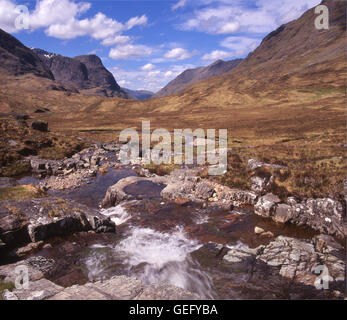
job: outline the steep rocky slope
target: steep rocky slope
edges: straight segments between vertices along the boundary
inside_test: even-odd
[[[119,97],[126,98],[127,96],[117,83],[112,74],[104,67],[100,58],[95,55],[83,55],[71,58],[34,48],[33,50],[40,58],[47,68],[49,68],[53,74],[56,81],[69,88],[77,90],[84,94],[111,97]]]
[[[0,28],[0,68],[1,74],[6,75],[16,75],[14,76],[30,73],[41,77],[45,77],[49,79],[53,79],[53,76],[49,70],[41,61],[38,56],[14,37],[4,31]]]

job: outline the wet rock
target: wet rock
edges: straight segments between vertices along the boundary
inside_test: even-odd
[[[258,248],[254,249],[252,249],[245,245],[241,245],[243,246],[236,247],[229,250],[225,256],[224,254],[223,260],[224,260],[231,263],[247,263],[253,260],[259,249]]]
[[[39,241],[35,243],[30,243],[27,245],[16,250],[16,255],[19,257],[23,257],[39,249],[43,246],[44,242],[43,241]]]
[[[112,221],[106,221],[102,215],[98,211],[72,201],[55,198],[41,198],[39,199],[33,199],[4,201],[0,202],[0,237],[6,244],[17,247],[23,244],[31,242],[36,242],[56,236],[62,236],[71,234],[77,232],[92,230],[96,217],[100,220],[95,228],[100,232],[114,232],[115,227]]]
[[[264,196],[260,197],[257,203],[255,204],[254,209],[255,214],[265,217],[270,217],[275,212],[276,206],[280,201],[279,197],[271,193],[269,193]]]
[[[279,204],[276,208],[272,218],[275,221],[281,223],[285,223],[291,219],[292,219],[295,214],[296,214],[292,207],[292,206],[285,204]]]
[[[31,123],[31,127],[33,130],[37,130],[43,132],[47,132],[48,130],[48,123],[44,121],[35,120]]]
[[[17,263],[4,266],[0,266],[0,278],[7,282],[14,282],[18,275],[16,271],[18,267],[27,268],[29,279],[29,284],[28,288],[16,288],[11,292],[6,289],[2,296],[6,300],[43,300],[47,299],[56,300],[147,300],[184,300],[199,299],[198,295],[165,283],[161,284],[145,284],[136,278],[123,276],[115,276],[110,279],[82,285],[75,285],[65,288],[61,287],[46,279],[49,274],[55,269],[55,261],[51,259],[47,259],[40,256],[21,261]]]
[[[259,235],[261,239],[262,238],[270,238],[274,237],[274,234],[270,231],[266,231],[268,232],[264,232]]]
[[[175,182],[167,185],[161,192],[161,196],[165,199],[173,200],[177,198],[187,197],[189,199],[193,199],[194,197],[194,191],[195,185],[194,183],[189,181],[184,181],[186,182]]]
[[[100,281],[92,283],[88,283],[82,286],[78,285],[66,288],[56,295],[50,298],[52,300],[170,300],[175,299],[173,300],[200,299],[197,295],[179,288],[166,284],[155,284],[147,285],[135,278],[123,276],[115,276],[108,280],[102,282]]]
[[[121,179],[114,186],[109,187],[104,198],[101,203],[102,208],[107,208],[118,204],[122,201],[127,200],[133,200],[137,198],[137,196],[133,194],[125,192],[126,188],[137,183],[146,182],[151,182],[155,184],[161,184],[165,181],[164,177],[155,176],[150,178],[133,176],[132,176]]]
[[[105,218],[95,217],[94,216],[92,227],[95,232],[100,233],[112,233],[116,232],[116,225],[112,222],[110,217]]]
[[[214,187],[209,184],[205,182],[200,182],[196,187],[195,192],[195,196],[202,199],[206,200],[214,195]]]
[[[256,234],[260,234],[264,232],[265,230],[261,228],[256,226],[254,229],[254,233]]]
[[[0,188],[3,188],[10,187],[18,185],[17,180],[13,178],[5,177],[0,177]]]

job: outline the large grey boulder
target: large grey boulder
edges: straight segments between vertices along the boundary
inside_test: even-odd
[[[264,262],[270,266],[275,267],[279,270],[279,274],[286,278],[308,285],[314,286],[320,278],[318,278],[323,267],[326,268],[330,278],[330,285],[334,282],[343,282],[345,279],[345,261],[343,251],[343,247],[336,242],[331,236],[323,235],[315,236],[312,241],[306,240],[302,240],[281,236],[278,237],[263,249],[256,258]]]
[[[254,210],[255,214],[265,217],[271,217],[275,211],[277,204],[281,202],[281,201],[278,196],[275,195],[271,193],[269,193],[264,196],[260,197],[254,207]]]
[[[205,182],[199,182],[195,189],[195,196],[199,198],[207,200],[208,199],[213,196],[214,191],[214,187],[209,184]]]
[[[56,236],[63,236],[78,232],[92,230],[99,232],[115,232],[115,227],[114,223],[100,214],[99,211],[69,200],[65,200],[58,198],[41,198],[39,199],[34,199],[3,201],[0,202],[0,237],[5,244],[16,247],[29,242],[35,242],[47,239]]]

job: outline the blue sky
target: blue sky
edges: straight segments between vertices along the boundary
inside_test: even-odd
[[[62,0],[42,0],[32,1],[0,0],[0,28],[12,34],[29,47],[35,47],[71,57],[83,54],[94,53],[101,57],[104,64],[113,74],[120,85],[132,89],[142,89],[157,91],[186,69],[209,64],[218,59],[229,60],[245,56],[259,44],[264,36],[281,25],[297,18],[308,9],[319,4],[320,0],[163,0],[96,0],[92,1]],[[19,16],[18,5],[24,5],[28,8],[26,29],[15,26]]]

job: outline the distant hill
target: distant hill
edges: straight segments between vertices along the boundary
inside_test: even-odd
[[[100,58],[95,55],[83,55],[72,58],[67,57],[57,54],[48,52],[44,50],[35,48],[31,50],[37,54],[45,65],[52,73],[55,80],[67,88],[72,89],[87,95],[92,95],[110,97],[116,97],[127,98],[127,95],[119,86],[111,73],[104,67]]]
[[[125,88],[120,88],[125,92],[126,92],[129,98],[132,99],[137,100],[141,100],[141,101],[150,99],[154,94],[153,92],[145,90],[132,90]]]
[[[180,92],[187,88],[190,85],[204,80],[210,78],[218,76],[227,72],[231,70],[241,63],[242,59],[237,59],[229,61],[218,60],[208,66],[204,67],[200,67],[193,69],[188,69],[183,72],[153,96],[154,97],[163,97]]]
[[[54,79],[52,74],[50,71],[35,53],[33,53],[30,49],[26,47],[18,40],[14,37],[4,31],[0,28],[0,70],[1,74],[7,74],[5,75],[15,76],[27,74],[32,74],[40,77],[44,77],[50,79]]]

